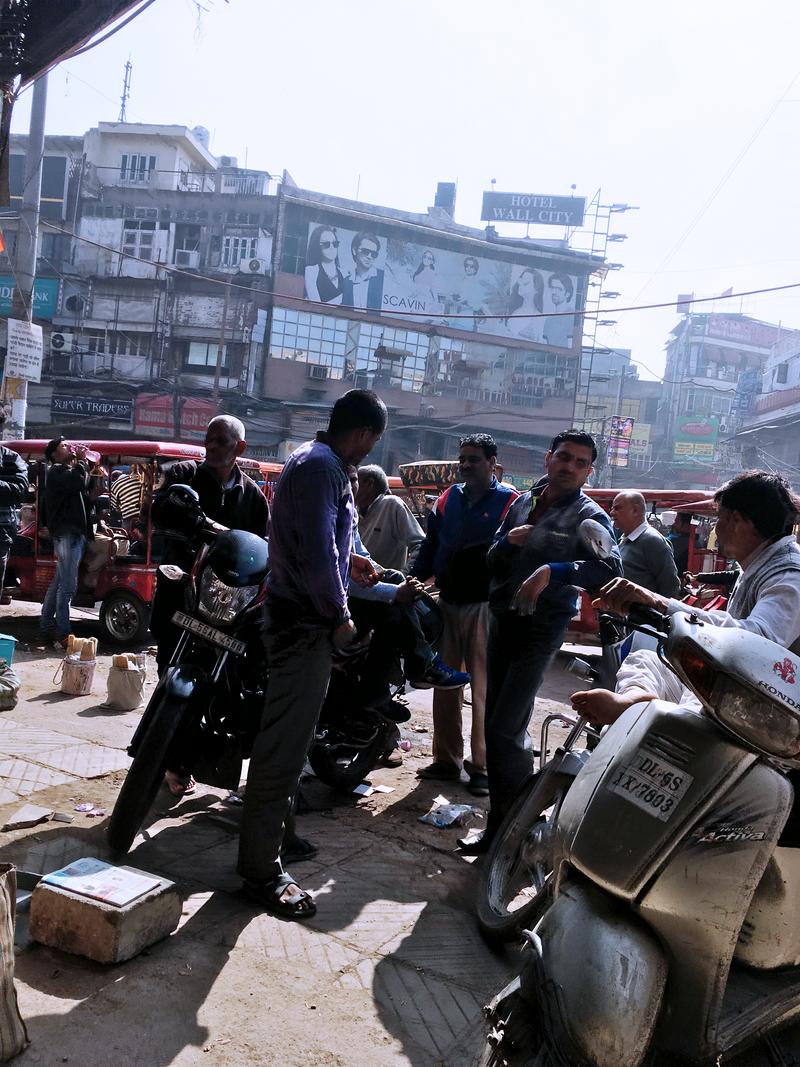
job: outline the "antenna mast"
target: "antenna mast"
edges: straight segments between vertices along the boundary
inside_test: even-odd
[[[121,124],[127,121],[126,108],[130,92],[132,65],[129,58],[125,65],[125,70],[123,86],[123,91],[121,99],[121,106],[118,120]]]

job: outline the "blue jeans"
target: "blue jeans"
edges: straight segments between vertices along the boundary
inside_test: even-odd
[[[70,631],[70,612],[71,602],[77,588],[79,566],[87,543],[86,535],[78,533],[69,533],[53,538],[54,553],[56,557],[56,571],[45,595],[40,620],[40,630],[44,634],[54,631],[59,639],[65,637]]]

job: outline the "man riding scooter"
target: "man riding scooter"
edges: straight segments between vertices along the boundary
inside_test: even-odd
[[[734,626],[757,633],[791,649],[800,644],[800,548],[792,532],[800,502],[789,485],[780,475],[754,470],[740,474],[720,488],[713,498],[718,507],[716,530],[720,552],[736,561],[743,568],[730,596],[727,611],[690,609],[700,618],[713,625]],[[629,655],[619,671],[615,693],[598,689],[572,694],[573,707],[597,725],[611,724],[628,707],[644,699],[666,699],[680,702],[686,694],[677,677],[651,651],[638,651]],[[595,606],[624,615],[634,603],[671,614],[688,611],[684,602],[665,597],[620,577],[605,585]]]
[[[719,550],[743,568],[729,598],[728,610],[704,611],[652,592],[624,579],[615,579],[603,588],[596,606],[624,615],[636,603],[670,614],[689,610],[700,619],[715,626],[735,627],[757,633],[795,652],[800,651],[800,548],[793,533],[800,502],[789,485],[780,475],[754,470],[741,473],[718,490],[714,498],[718,508],[716,528]],[[628,708],[644,700],[659,699],[699,707],[699,701],[653,651],[639,650],[628,655],[617,674],[616,691],[597,689],[575,692],[571,698],[573,708],[596,725],[610,725]],[[796,804],[781,841],[800,844],[800,813]],[[800,785],[800,774],[791,771],[789,776],[796,788]]]

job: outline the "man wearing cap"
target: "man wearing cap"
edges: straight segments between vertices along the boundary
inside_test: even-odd
[[[70,611],[72,599],[77,589],[79,568],[88,539],[92,537],[88,496],[89,484],[89,472],[86,460],[86,446],[79,444],[73,444],[61,437],[50,440],[45,449],[45,457],[50,466],[46,476],[45,499],[46,523],[52,540],[56,564],[55,574],[45,595],[39,625],[42,638],[45,642],[54,641],[65,648],[70,626]]]

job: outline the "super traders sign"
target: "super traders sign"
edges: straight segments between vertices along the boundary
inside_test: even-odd
[[[493,222],[519,222],[523,223],[568,226],[573,227],[582,225],[585,211],[585,198],[518,193],[484,192],[483,197],[481,220]]]
[[[68,395],[53,394],[51,401],[51,416],[68,416],[72,415],[93,417],[130,422],[133,411],[133,400],[96,397],[83,397]]]

